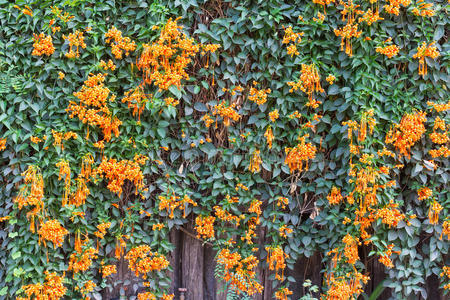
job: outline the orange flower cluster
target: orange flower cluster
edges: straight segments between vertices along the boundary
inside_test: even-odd
[[[359,259],[357,245],[358,247],[358,238],[354,237],[349,234],[347,234],[342,240],[342,241],[345,245],[344,251],[344,255],[347,259],[347,263],[354,265]]]
[[[145,164],[146,160],[149,158],[145,156],[136,155],[133,160],[124,160],[118,161],[115,159],[108,159],[104,157],[100,165],[95,171],[96,174],[100,175],[100,177],[108,179],[108,188],[111,192],[116,193],[120,196],[122,193],[122,187],[125,180],[129,180],[134,184],[136,189],[135,194],[137,195],[139,191],[143,189],[144,185],[143,181],[144,177],[140,166]]]
[[[138,120],[140,120],[140,116],[145,107],[145,105],[148,101],[148,96],[145,94],[142,86],[139,86],[135,88],[126,92],[125,93],[123,100],[122,98],[122,103],[127,103],[128,107],[128,108],[133,110],[132,113],[134,117],[137,113],[138,115]]]
[[[262,164],[262,160],[260,156],[260,150],[255,149],[252,153],[250,161],[248,168],[252,173],[255,173],[260,172],[260,165]]]
[[[279,113],[278,109],[275,109],[269,113],[269,117],[272,122],[275,122],[279,117]]]
[[[335,205],[340,204],[340,203],[343,199],[343,195],[342,197],[340,188],[333,186],[331,191],[329,195],[327,196],[327,200],[328,200],[330,205]]]
[[[435,121],[434,122],[433,131],[429,136],[433,143],[438,144],[443,144],[447,143],[450,139],[449,134],[446,127],[445,120],[441,119],[440,117],[436,117]],[[443,131],[442,133],[437,132],[438,128],[439,129]]]
[[[427,17],[431,17],[435,15],[435,11],[431,8],[433,8],[433,3],[425,3],[424,0],[418,0],[416,4],[418,5],[418,7],[414,7],[412,11],[413,14],[417,16]]]
[[[429,209],[428,215],[430,224],[434,225],[438,223],[439,219],[439,214],[442,209],[443,211],[443,207],[436,201],[433,201],[433,202]]]
[[[368,26],[370,26],[374,23],[381,20],[385,20],[379,16],[379,11],[377,8],[374,12],[370,7],[364,14],[363,17],[359,18],[358,23],[366,22]]]
[[[284,300],[288,300],[288,296],[293,294],[294,293],[287,288],[283,288],[275,292],[275,299]]]
[[[53,54],[55,50],[55,49],[52,42],[52,38],[49,34],[47,37],[44,33],[40,33],[39,35],[33,34],[33,41],[34,39],[32,55],[37,56],[41,56],[45,55],[49,56]]]
[[[425,132],[426,113],[421,111],[418,112],[404,115],[400,123],[395,125],[395,128],[391,128],[386,136],[385,143],[394,145],[396,149],[400,151],[400,154],[410,158],[410,150],[413,145],[418,141]]]
[[[426,42],[422,42],[422,44],[418,46],[417,51],[417,53],[413,55],[414,60],[415,59],[419,59],[419,75],[421,75],[424,77],[427,73],[427,66],[425,62],[425,57],[429,57],[432,59],[436,59],[440,54],[435,45],[435,41],[433,41],[428,46]]]
[[[18,195],[13,201],[18,204],[19,210],[26,206],[35,206],[32,211],[28,212],[27,216],[35,216],[43,209],[44,205],[43,201],[44,193],[44,183],[41,171],[36,166],[30,165],[24,173],[20,174],[25,177],[24,180],[25,185],[21,188]],[[34,217],[30,225],[30,230],[34,233]]]
[[[285,29],[283,25],[284,33],[284,35],[282,43],[285,44],[289,44],[287,48],[287,52],[291,57],[294,55],[299,55],[296,44],[301,42],[301,38],[304,34],[303,32],[295,33],[292,28],[292,26],[290,26],[286,28]]]
[[[100,239],[103,239],[107,232],[105,231],[110,228],[111,224],[110,222],[105,222],[107,223],[99,223],[101,224],[97,225],[97,229],[99,229],[93,234],[96,236]]]
[[[87,297],[87,293],[88,294],[93,291],[96,286],[96,284],[91,280],[87,280],[84,285],[80,288],[78,286],[74,288],[76,289],[74,290],[79,290],[82,295],[83,299],[84,300],[90,300],[90,297]]]
[[[7,139],[6,138],[2,138],[1,140],[0,138],[0,151],[2,151],[6,149],[6,143]]]
[[[445,235],[447,236],[447,240],[450,240],[450,221],[446,220],[447,221],[444,221],[442,226],[442,228],[443,226],[442,231],[440,239],[442,240],[442,236]]]
[[[102,265],[101,269],[102,275],[103,279],[104,278],[113,274],[117,274],[116,265]]]
[[[377,219],[381,219],[383,224],[389,225],[389,227],[393,226],[396,227],[400,221],[404,220],[405,219],[405,215],[401,213],[398,209],[398,203],[395,203],[391,200],[389,204],[384,207],[377,210],[376,209],[375,218]]]
[[[433,149],[429,151],[429,154],[434,158],[440,157],[444,157],[446,158],[450,156],[450,150],[449,148],[445,146],[442,146],[438,149]]]
[[[234,222],[236,227],[238,227],[240,222],[241,217],[245,217],[243,214],[240,218],[239,216],[235,216],[230,213],[219,206],[218,207],[217,205],[212,208],[214,209],[216,215],[220,220],[232,223]]]
[[[175,209],[179,208],[179,209],[183,210],[183,218],[186,217],[185,209],[188,203],[194,206],[197,206],[197,203],[188,196],[186,195],[180,200],[180,196],[176,196],[174,192],[167,196],[169,196],[170,197],[166,197],[161,195],[158,197],[160,201],[159,205],[159,209],[160,211],[166,209],[169,214],[169,218],[173,219],[174,217],[174,213]]]
[[[290,257],[283,250],[281,246],[277,246],[275,247],[267,247],[265,248],[268,253],[267,260],[269,264],[269,269],[271,270],[275,270],[275,278],[278,280],[283,281],[284,279],[284,270],[286,266],[285,259]],[[281,275],[280,276],[279,271],[281,271]]]
[[[73,271],[74,275],[80,272],[84,272],[89,269],[92,263],[92,260],[97,258],[97,250],[91,247],[83,251],[80,249],[76,249],[77,251],[71,254],[69,260],[69,264],[68,271]]]
[[[444,266],[442,272],[440,273],[440,277],[444,277],[445,276],[447,280],[450,279],[450,267],[448,266]],[[449,283],[445,285],[444,284],[444,289],[450,290],[450,283]]]
[[[167,268],[169,266],[169,262],[164,255],[161,255],[156,252],[152,252],[150,247],[147,245],[142,245],[133,248],[126,254],[125,259],[127,259],[129,264],[129,269],[135,272],[136,277],[142,276],[144,280],[148,277],[147,273],[154,271],[160,271]]]
[[[133,41],[128,37],[123,37],[122,32],[118,30],[114,25],[104,35],[106,43],[111,45],[112,54],[114,55],[116,59],[122,59],[123,55],[123,52],[125,52],[125,55],[128,56],[130,51],[131,52],[136,49],[136,45],[134,41]]]
[[[70,21],[75,16],[70,16],[70,14],[66,12],[63,15],[62,10],[55,6],[51,6],[52,13],[61,20],[66,23]]]
[[[219,253],[218,257],[217,262],[224,267],[225,273],[224,280],[230,283],[230,285],[236,289],[238,293],[242,292],[246,292],[250,296],[256,293],[261,293],[264,287],[258,283],[255,279],[256,274],[255,270],[258,264],[257,258],[253,255],[251,255],[243,259],[240,254],[236,252],[231,253],[229,249],[222,249]]]
[[[336,300],[353,299],[357,299],[359,295],[363,292],[363,284],[366,284],[370,277],[363,275],[355,270],[353,273],[348,273],[345,278],[342,276],[335,278],[334,274],[330,274],[330,276],[327,276],[327,285],[330,287],[327,293],[326,300]]]
[[[379,261],[380,262],[388,268],[390,268],[394,267],[394,265],[391,260],[390,257],[391,256],[393,252],[399,254],[400,254],[400,251],[392,251],[394,244],[390,244],[387,248],[388,248],[385,253],[380,256]]]
[[[156,296],[153,293],[149,292],[142,292],[144,293],[140,293],[137,295],[137,299],[140,300],[157,300]]]
[[[105,61],[101,60],[99,64],[99,67],[103,68],[105,71],[109,69],[112,71],[114,71],[116,68],[116,66],[111,59],[106,63]]]
[[[214,120],[208,115],[210,114],[206,114],[200,119],[204,121],[206,128],[209,128],[212,123],[214,123]]]
[[[31,8],[27,5],[24,6],[24,8],[20,8],[18,5],[14,5],[14,8],[19,9],[22,13],[26,15],[33,16],[33,12]]]
[[[280,206],[284,209],[289,203],[289,199],[285,197],[281,197],[281,196],[277,198],[277,206],[280,207]]]
[[[199,216],[196,217],[195,222],[196,225],[195,228],[197,232],[197,236],[198,238],[209,239],[214,237],[214,225],[215,217],[211,216],[205,217],[199,215]]]
[[[326,77],[326,80],[330,85],[334,85],[333,84],[336,79],[336,77],[334,75],[330,74]]]
[[[240,183],[238,183],[235,188],[236,192],[237,191],[240,189],[247,191],[249,190],[248,187]]]
[[[166,105],[168,106],[172,106],[174,107],[178,105],[179,104],[179,100],[175,100],[175,99],[171,97],[168,97],[164,99]]]
[[[308,170],[308,160],[315,158],[317,149],[316,147],[310,143],[306,143],[305,139],[309,135],[306,135],[300,138],[300,143],[296,147],[292,148],[285,148],[286,157],[285,162],[289,167],[291,173],[297,170],[297,171],[301,172],[303,169],[303,165],[305,162],[305,170]]]
[[[409,6],[411,1],[409,0],[387,0],[387,1],[389,4],[384,5],[384,8],[388,13],[393,14],[398,16],[399,12],[400,6],[401,5],[405,7]]]
[[[287,85],[291,86],[290,93],[299,89],[308,95],[308,99],[310,100],[310,103],[319,103],[313,106],[313,108],[317,108],[320,103],[313,98],[313,93],[316,92],[324,92],[324,91],[320,84],[320,75],[317,67],[313,64],[309,65],[303,64],[301,66],[301,71],[300,78],[298,82],[288,82]]]
[[[264,134],[264,135],[266,138],[267,143],[270,150],[272,147],[272,143],[274,139],[274,137],[271,126],[268,126]]]
[[[64,276],[58,276],[55,271],[51,273],[45,270],[45,281],[43,284],[39,283],[22,286],[23,293],[28,297],[24,298],[20,297],[20,299],[25,299],[29,300],[33,299],[52,300],[57,300],[63,298],[66,293],[67,289],[63,284]]]
[[[432,190],[430,188],[426,187],[422,187],[422,188],[418,190],[418,199],[421,200],[427,199],[431,197],[432,195]]]
[[[46,245],[46,241],[51,241],[53,244],[54,248],[62,246],[62,244],[64,241],[65,234],[66,235],[70,233],[62,226],[58,220],[54,219],[55,220],[49,220],[42,224],[41,222],[40,227],[38,231],[39,239],[39,243],[43,241],[45,247]]]
[[[282,225],[279,229],[279,233],[282,238],[287,238],[287,235],[292,233],[293,229],[286,226],[288,225]]]
[[[69,42],[69,52],[64,55],[68,58],[79,58],[80,54],[79,53],[79,49],[80,47],[84,49],[86,48],[86,45],[84,41],[84,36],[82,31],[77,30],[73,33],[71,33],[67,36],[63,35],[63,38]],[[75,47],[77,51],[74,51],[73,47]]]
[[[62,205],[65,206],[68,201],[69,193],[70,195],[71,177],[71,172],[69,164],[67,160],[62,159],[61,161],[56,164],[56,167],[59,167],[59,176],[58,180],[61,180],[64,176],[65,185],[62,202]]]
[[[341,28],[334,29],[335,36],[341,36],[341,51],[344,50],[344,43],[345,45],[345,53],[351,57],[352,55],[352,49],[351,38],[354,37],[359,38],[363,31],[358,31],[358,23],[355,22],[356,18],[356,15],[364,13],[358,9],[359,5],[355,5],[352,0],[348,0],[347,3],[341,0],[340,0],[340,4],[344,6],[344,10],[341,11],[343,22],[347,15],[347,21],[346,25]]]
[[[119,127],[122,123],[119,119],[113,117],[111,112],[107,105],[107,101],[113,102],[115,99],[115,95],[109,97],[110,90],[104,86],[105,75],[101,74],[89,75],[87,80],[84,83],[80,91],[74,93],[74,96],[79,99],[79,104],[74,101],[70,101],[66,112],[68,112],[70,118],[77,116],[83,123],[87,123],[92,126],[98,126],[103,130],[104,140],[109,141],[111,138],[111,133],[114,132],[115,136],[119,137]]]
[[[399,50],[398,46],[394,45],[387,45],[389,46],[381,47],[376,47],[376,52],[382,54],[386,55],[389,59],[398,54]]]
[[[441,112],[445,111],[450,110],[450,100],[446,103],[436,103],[431,101],[427,101],[427,105],[432,107],[437,112]]]
[[[259,90],[254,87],[251,87],[249,93],[248,99],[258,105],[260,105],[264,104],[267,100],[267,95],[271,93],[271,89],[263,89]]]
[[[62,142],[62,141],[66,141],[72,138],[75,139],[79,136],[74,132],[70,131],[69,131],[63,134],[62,132],[58,132],[52,129],[52,134],[54,139],[54,143],[53,144],[55,147],[58,146],[63,150],[64,150],[64,146]]]
[[[213,116],[218,115],[222,117],[223,119],[224,124],[226,127],[230,126],[231,121],[235,121],[234,122],[238,121],[241,117],[238,112],[237,113],[234,109],[236,106],[235,102],[229,106],[226,105],[225,101],[221,101],[221,102],[213,107]]]
[[[180,88],[182,79],[188,80],[189,76],[186,71],[187,66],[191,63],[193,57],[199,52],[200,46],[195,44],[193,39],[188,38],[185,34],[181,32],[183,27],[177,24],[178,19],[172,20],[170,18],[162,29],[158,40],[150,45],[145,43],[143,46],[144,50],[137,64],[138,68],[144,72],[144,82],[148,84],[154,83],[160,90],[167,90],[170,86],[174,85]],[[210,50],[215,50],[211,48]]]
[[[152,230],[155,231],[159,231],[161,230],[166,226],[162,223],[156,223],[158,224],[153,224],[152,226]]]

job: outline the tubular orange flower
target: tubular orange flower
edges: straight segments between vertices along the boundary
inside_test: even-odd
[[[40,33],[39,35],[33,34],[33,38],[34,42],[33,45],[33,50],[32,55],[37,56],[41,56],[45,55],[49,56],[53,54],[55,50],[55,49],[52,42],[52,38],[49,34],[47,37],[44,33]]]
[[[83,33],[84,32],[76,30],[74,33],[71,33],[67,36],[63,35],[64,39],[69,42],[69,52],[64,55],[68,58],[79,58],[80,56],[79,49],[80,47],[84,49],[86,48],[86,43],[85,45]],[[73,50],[73,47],[75,47],[76,51]]]
[[[164,256],[150,250],[152,249],[147,245],[142,245],[133,248],[129,251],[125,257],[129,263],[129,269],[135,272],[136,277],[140,276],[145,280],[147,277],[149,272],[156,271],[160,271],[167,268],[169,266],[169,262]]]
[[[418,190],[418,199],[421,200],[427,199],[431,197],[432,195],[432,190],[430,188],[426,187],[423,187]]]
[[[260,151],[256,149],[252,152],[252,154],[248,168],[252,173],[255,173],[260,172],[260,166],[262,162],[262,160],[260,156]]]
[[[116,265],[104,265],[101,267],[102,277],[104,278],[113,274],[116,274],[117,270],[116,269]]]
[[[62,244],[64,241],[64,237],[69,233],[65,228],[61,226],[60,222],[57,220],[49,220],[43,224],[41,224],[39,230],[38,229],[39,239],[39,243],[42,239],[45,247],[46,244],[45,241],[51,241],[53,244],[54,248],[62,246]]]
[[[272,147],[272,143],[274,139],[274,137],[271,126],[268,126],[266,130],[264,135],[266,138],[267,143],[270,150]]]
[[[1,140],[0,138],[0,151],[2,151],[6,149],[6,143],[7,139],[6,138],[2,138]]]
[[[268,253],[267,261],[268,261],[270,270],[275,270],[275,277],[277,280],[284,281],[283,277],[284,270],[286,266],[285,259],[290,257],[283,250],[281,246],[278,246],[274,247],[267,247],[265,248]],[[281,271],[281,275],[277,272]]]
[[[390,143],[394,145],[400,152],[400,154],[410,158],[410,149],[421,137],[425,132],[426,113],[421,111],[418,112],[404,115],[400,123],[395,125],[394,129],[391,129],[386,136],[385,142],[388,144]]]
[[[94,248],[90,247],[80,253],[76,252],[71,254],[69,260],[69,264],[68,271],[73,271],[74,275],[80,272],[84,272],[89,269],[92,263],[92,260],[97,258],[97,252]]]
[[[424,77],[427,73],[427,67],[425,61],[425,57],[429,57],[433,59],[436,59],[440,54],[435,45],[435,41],[433,41],[428,46],[426,42],[422,42],[422,44],[418,46],[417,51],[417,53],[413,55],[413,58],[415,58],[419,59],[419,75],[421,75]]]
[[[205,217],[201,216],[197,216],[195,220],[196,227],[195,228],[197,232],[197,236],[198,238],[209,239],[214,237],[214,225],[215,217],[211,216]]]
[[[34,294],[35,299],[42,299],[57,300],[63,298],[66,293],[67,289],[63,284],[64,279],[64,275],[59,277],[55,272],[51,273],[45,270],[45,281],[43,284],[39,283],[22,286],[22,291],[27,295],[27,299],[32,299]]]
[[[327,197],[328,202],[329,200],[329,204],[334,205],[341,204],[339,203],[343,200],[343,196],[341,194],[340,188],[333,186],[331,191],[329,195]]]
[[[308,160],[314,159],[317,150],[316,146],[315,146],[310,143],[306,143],[305,139],[309,135],[307,135],[300,138],[300,143],[296,147],[292,148],[285,148],[286,157],[285,162],[289,167],[291,173],[297,170],[301,172],[303,169],[303,165],[305,162],[305,170],[309,169],[308,168]]]
[[[433,202],[429,209],[428,215],[430,224],[434,225],[438,223],[439,219],[439,215],[440,211],[444,208],[436,201],[433,201]]]
[[[117,59],[122,59],[123,55],[123,52],[125,52],[125,55],[128,56],[130,52],[134,51],[136,49],[136,45],[134,41],[133,41],[128,37],[123,37],[122,32],[118,30],[114,25],[104,34],[106,43],[111,45],[112,53]]]
[[[269,113],[269,117],[272,122],[276,122],[274,121],[276,120],[279,118],[279,114],[278,109],[276,109],[274,110]]]
[[[226,105],[225,101],[223,101],[213,107],[213,116],[218,115],[222,117],[223,119],[224,124],[226,127],[230,126],[231,121],[235,121],[234,122],[238,121],[241,117],[238,112],[237,113],[234,109],[236,106],[235,102],[229,106]]]

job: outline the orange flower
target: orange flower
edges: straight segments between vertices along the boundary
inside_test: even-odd
[[[326,77],[326,80],[330,85],[334,85],[333,84],[336,79],[336,77],[334,75],[330,74]]]
[[[347,259],[347,263],[354,265],[359,258],[357,246],[358,242],[358,238],[353,237],[349,234],[347,234],[342,240],[345,245],[344,251],[344,255]]]
[[[0,138],[0,151],[2,151],[6,149],[6,143],[7,139],[6,138],[2,138],[1,140]]]
[[[418,194],[419,198],[417,199],[422,200],[427,199],[431,197],[432,195],[432,190],[430,188],[426,187],[422,187],[422,188],[418,190]]]
[[[386,136],[385,142],[388,144],[390,143],[394,145],[400,152],[400,154],[410,158],[410,148],[419,140],[426,130],[424,124],[426,121],[426,113],[421,111],[418,112],[404,115],[400,123],[401,124],[396,124],[394,128],[390,130]]]
[[[123,37],[122,32],[118,30],[114,25],[104,34],[106,43],[111,45],[112,53],[117,59],[122,59],[123,53],[124,51],[126,56],[128,56],[130,52],[134,51],[136,49],[136,45],[134,41],[133,41],[128,37]]]
[[[438,223],[439,219],[439,215],[440,211],[444,208],[436,201],[433,201],[433,202],[429,209],[428,215],[430,224],[434,225]]]
[[[274,137],[271,126],[268,126],[266,130],[264,135],[266,138],[269,149],[273,148],[272,147],[272,143],[274,139]]]
[[[92,260],[97,258],[97,252],[94,248],[90,247],[80,253],[76,252],[71,254],[69,258],[69,264],[68,271],[73,271],[74,274],[87,271],[90,267],[92,263]]]
[[[284,289],[281,289],[276,292],[275,293],[275,298],[281,300],[288,300],[288,296],[293,294],[294,293],[287,288],[282,288]]]
[[[260,151],[256,149],[252,152],[252,154],[248,168],[252,173],[255,173],[260,172],[260,166],[262,162],[262,160],[260,156]]]
[[[269,113],[269,117],[272,122],[276,122],[274,121],[276,120],[279,118],[279,114],[278,109],[276,109],[274,110]]]
[[[289,203],[289,199],[285,197],[281,197],[281,196],[277,198],[277,206],[280,207],[280,206],[284,209]]]
[[[49,220],[43,224],[41,223],[40,227],[38,231],[39,237],[39,243],[42,239],[45,247],[46,245],[45,241],[51,241],[53,244],[54,248],[62,246],[62,244],[64,241],[64,237],[69,233],[65,228],[61,226],[60,222],[57,220]]]
[[[47,37],[44,33],[40,33],[39,35],[33,34],[33,38],[34,42],[33,45],[33,50],[32,55],[37,56],[41,56],[45,55],[49,56],[53,54],[55,50],[55,49],[52,42],[52,38],[49,34]]]
[[[308,168],[308,160],[312,159],[315,157],[317,149],[316,147],[310,143],[306,143],[305,139],[308,135],[300,138],[300,143],[296,147],[292,148],[285,148],[286,157],[285,162],[289,167],[291,173],[297,170],[301,172],[303,169],[303,163],[306,163],[305,170],[309,169]]]
[[[260,105],[264,104],[267,100],[267,95],[271,93],[271,89],[259,90],[254,87],[251,87],[250,90],[248,98],[250,101],[254,102],[259,105]]]
[[[427,73],[427,67],[425,61],[425,57],[429,57],[433,59],[436,59],[440,54],[436,47],[435,45],[434,47],[435,41],[433,41],[428,46],[426,42],[422,42],[422,44],[418,46],[417,51],[417,53],[413,55],[413,58],[415,58],[419,59],[419,75],[421,75],[424,77]]]
[[[267,260],[269,264],[269,269],[271,270],[275,270],[275,277],[277,280],[284,281],[283,277],[284,270],[286,266],[285,259],[290,257],[283,250],[281,246],[277,246],[275,247],[267,247],[265,248],[268,253]],[[281,269],[281,275],[278,273]]]
[[[86,48],[86,43],[85,45],[83,33],[84,32],[76,30],[74,33],[71,33],[67,36],[63,35],[64,39],[69,42],[69,52],[64,55],[68,58],[79,58],[79,49],[80,47],[84,49]],[[76,47],[76,53],[73,49],[73,47]]]
[[[58,74],[58,78],[61,80],[64,79],[65,75],[63,72],[59,72]]]
[[[103,279],[104,278],[113,274],[116,274],[117,270],[116,269],[116,265],[102,265],[101,269],[102,275]]]
[[[143,245],[132,248],[125,257],[128,261],[129,265],[129,269],[133,271],[137,277],[141,276],[145,280],[147,277],[149,272],[156,271],[160,271],[167,268],[169,266],[169,262],[164,256],[152,251],[148,245]]]
[[[226,105],[225,101],[223,101],[213,107],[213,116],[218,115],[222,117],[223,119],[224,124],[227,128],[230,124],[231,120],[237,122],[241,117],[238,112],[237,113],[234,109],[236,106],[235,102],[229,106]]]
[[[340,188],[333,186],[331,192],[327,197],[327,199],[331,205],[335,205],[340,204],[340,203],[343,199],[343,197],[341,194]]]
[[[214,225],[215,217],[211,216],[205,217],[201,216],[197,216],[195,220],[196,227],[195,228],[197,232],[197,236],[198,238],[209,239],[214,237]]]
[[[389,59],[398,54],[399,50],[398,46],[394,45],[387,45],[389,46],[381,47],[376,47],[376,52],[382,54],[386,55]]]
[[[63,298],[66,293],[67,289],[63,284],[64,279],[64,275],[59,277],[55,272],[51,273],[45,270],[45,281],[43,284],[39,283],[22,286],[21,290],[27,295],[27,299],[33,299],[33,294],[35,297],[35,299],[42,299],[57,300]]]

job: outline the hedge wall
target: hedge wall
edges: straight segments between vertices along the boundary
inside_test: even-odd
[[[193,278],[203,258],[215,269],[204,274],[209,281],[214,273],[218,283],[213,292],[200,293],[204,299],[272,298],[321,297],[328,299],[349,299],[377,294],[389,287],[391,299],[430,298],[429,280],[440,279],[441,295],[449,288],[450,195],[449,191],[449,103],[448,1],[399,0],[311,1],[252,0],[118,1],[67,0],[63,1],[0,1],[0,126],[1,134],[0,240],[5,251],[0,252],[0,298],[34,299],[78,299],[110,297],[126,285],[128,295],[138,295],[138,299],[170,299],[178,293],[174,274]],[[298,279],[294,270],[309,258],[320,273],[313,276],[318,288]],[[369,288],[374,263],[386,274],[377,289]],[[129,275],[120,276],[123,266],[129,266]],[[186,294],[193,300],[197,296],[192,289]],[[111,279],[129,278],[128,283]]]

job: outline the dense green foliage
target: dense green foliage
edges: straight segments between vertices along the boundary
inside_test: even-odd
[[[330,205],[326,197],[334,185],[341,188],[344,195],[349,193],[349,141],[343,121],[358,120],[371,108],[378,125],[365,143],[370,154],[383,148],[386,134],[393,123],[399,123],[404,114],[429,109],[426,101],[448,102],[449,79],[448,4],[444,1],[434,1],[435,16],[427,18],[415,16],[409,8],[402,7],[399,16],[380,12],[384,19],[371,25],[360,24],[361,37],[352,39],[353,57],[340,50],[340,38],[332,31],[346,23],[341,20],[342,5],[326,6],[326,18],[322,23],[312,20],[323,7],[310,1],[252,0],[242,1],[221,0],[211,1],[102,1],[84,0],[60,1],[59,7],[76,17],[66,23],[60,22],[61,31],[53,36],[55,52],[52,56],[32,57],[33,33],[51,33],[48,23],[54,16],[51,11],[52,1],[15,1],[18,6],[31,5],[34,16],[26,16],[9,1],[0,0],[0,131],[7,140],[0,166],[0,217],[10,215],[11,219],[1,225],[0,238],[4,251],[0,251],[0,296],[14,297],[22,285],[35,283],[47,269],[61,274],[68,269],[68,258],[74,248],[74,232],[92,235],[100,222],[112,222],[92,269],[66,281],[68,298],[77,299],[82,296],[74,289],[93,279],[97,284],[96,292],[111,286],[97,271],[101,260],[115,264],[113,254],[118,238],[128,234],[127,249],[144,243],[160,253],[167,254],[173,249],[166,237],[172,228],[194,223],[195,217],[213,215],[215,205],[221,205],[236,215],[244,215],[243,225],[237,228],[217,221],[215,247],[219,251],[230,237],[245,236],[252,214],[246,212],[254,198],[263,201],[260,227],[267,231],[266,240],[249,245],[237,238],[243,257],[252,253],[251,248],[259,247],[260,264],[267,264],[265,247],[281,245],[289,258],[285,261],[290,269],[300,256],[309,256],[318,251],[324,254],[324,267],[332,260],[326,253],[339,245],[347,233],[357,231],[357,226],[342,223],[345,217],[353,218],[351,204]],[[450,209],[448,158],[435,159],[438,169],[426,167],[431,158],[427,151],[435,147],[425,135],[413,148],[410,160],[404,156],[398,160],[406,167],[393,170],[392,180],[397,180],[397,187],[379,197],[387,203],[393,197],[404,214],[418,216],[410,222],[401,221],[395,229],[376,221],[373,230],[376,245],[360,245],[368,253],[393,242],[402,254],[392,256],[395,267],[387,271],[385,285],[393,289],[393,297],[401,299],[421,295],[426,299],[425,280],[432,274],[439,275],[448,263],[449,239],[441,239],[442,225]],[[179,90],[174,85],[167,91],[159,92],[152,86],[146,87],[153,96],[138,120],[121,100],[125,92],[137,86],[142,81],[142,74],[134,65],[142,52],[144,43],[155,41],[160,33],[150,28],[178,15],[186,33],[202,43],[218,43],[222,48],[208,56],[197,56],[189,68],[190,77]],[[57,179],[59,170],[55,165],[63,158],[68,161],[75,175],[81,171],[81,156],[92,153],[98,165],[104,156],[121,160],[132,160],[137,153],[150,158],[143,168],[146,189],[143,200],[135,196],[133,184],[127,182],[121,197],[108,190],[106,180],[91,184],[86,204],[77,208],[61,205],[63,182]],[[104,73],[98,63],[113,59],[117,71],[109,71],[105,84],[118,98],[109,104],[112,114],[122,121],[119,136],[106,143],[103,152],[92,145],[103,137],[101,131],[90,127],[87,140],[87,125],[68,117],[66,108],[90,73]],[[21,175],[31,164],[39,166],[45,182],[45,205],[49,218],[57,218],[70,233],[61,248],[39,246],[39,236],[29,231],[30,221],[13,203],[23,179]],[[298,80],[301,64],[314,64],[319,70],[324,91],[315,95],[322,104],[318,111],[323,117],[309,133],[309,140],[318,150],[307,171],[291,173],[285,162],[285,147],[296,147],[299,135],[304,135],[303,121],[288,116],[296,111],[312,122],[311,108],[304,106],[309,98],[302,92],[291,93],[287,82]],[[136,41],[137,49],[122,60],[115,59],[103,35],[114,25],[125,35]],[[241,119],[226,127],[220,119],[208,129],[201,118],[223,99],[235,103]],[[180,197],[188,194],[198,206],[186,205],[186,218],[181,210],[176,210],[174,219],[164,210],[158,209],[160,195],[169,196],[169,190]],[[91,32],[85,34],[86,49],[80,49],[80,58],[65,58],[68,44],[61,36],[91,26]],[[426,59],[428,75],[418,75],[419,61],[412,58],[422,41],[435,42],[441,56],[436,59]],[[429,201],[418,201],[417,190],[424,186],[431,188],[435,198],[443,206],[439,225],[433,225],[428,222]],[[297,56],[289,56],[283,43],[284,28],[291,25],[295,32],[304,32]],[[258,88],[271,89],[266,102],[260,106],[248,100],[248,90],[254,80]],[[74,131],[79,137],[64,142],[64,150],[53,145],[51,129],[61,132]],[[375,51],[389,37],[401,49],[396,57],[389,58]],[[252,173],[248,169],[254,150],[261,150],[261,172]],[[170,285],[165,275],[161,272],[152,277],[151,286],[163,289]],[[275,138],[272,148],[268,149],[264,133],[270,124]],[[289,206],[284,210],[276,205],[278,196],[289,197]],[[279,229],[283,224],[293,229],[286,240],[279,236]],[[222,90],[242,85],[246,90],[234,96]],[[165,96],[181,100],[177,107],[165,105]],[[272,123],[267,114],[277,108],[281,117]],[[49,137],[44,143],[30,143],[30,136]],[[428,112],[427,135],[431,130],[435,113]],[[227,195],[239,197],[239,203],[229,203],[224,200]],[[324,80],[329,73],[337,77],[332,86]],[[356,1],[364,10],[372,6],[368,1]],[[85,218],[73,217],[73,210],[85,212]],[[165,223],[163,230],[152,230],[152,224]],[[250,189],[236,191],[237,182]],[[449,123],[449,115],[447,111],[439,115]],[[364,263],[359,261],[356,267],[364,271]],[[58,72],[65,72],[64,80],[58,79]],[[148,218],[141,210],[152,213]],[[280,285],[286,286],[292,277]],[[95,237],[90,241],[95,248]]]

